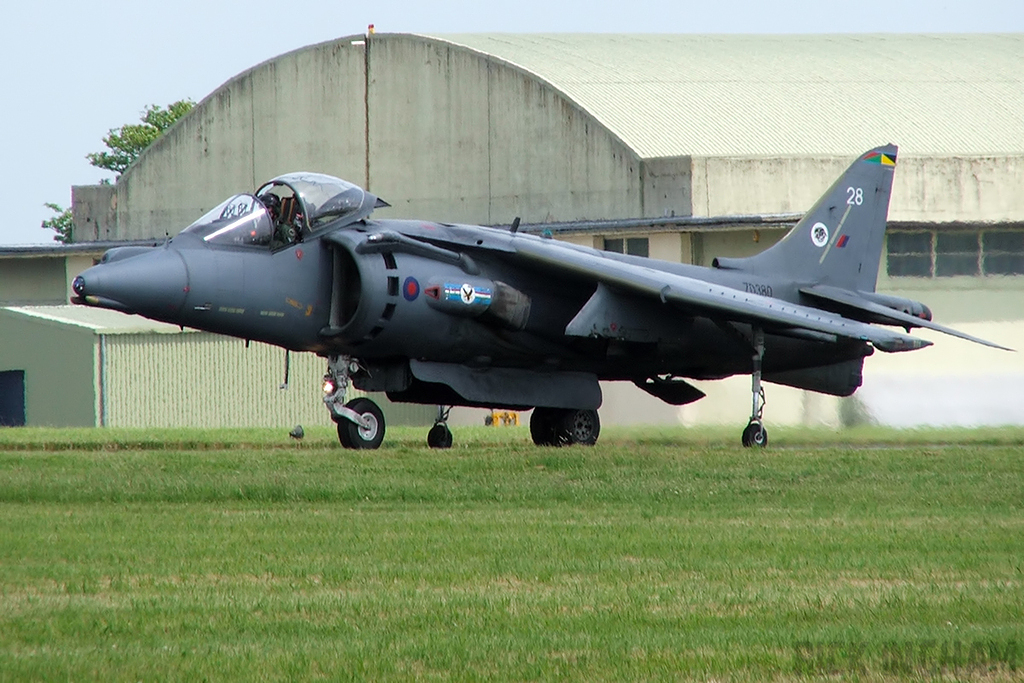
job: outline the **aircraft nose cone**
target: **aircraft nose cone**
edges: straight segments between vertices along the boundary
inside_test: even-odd
[[[182,308],[188,289],[188,273],[182,257],[176,250],[167,248],[154,248],[148,251],[110,262],[103,262],[86,270],[73,280],[72,287],[75,294],[74,302],[144,315],[152,318],[166,320],[172,319]]]

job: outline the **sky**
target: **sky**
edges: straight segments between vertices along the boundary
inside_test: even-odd
[[[521,0],[499,3],[471,0],[432,2],[425,0],[217,1],[81,0],[22,0],[4,8],[5,35],[0,42],[0,179],[4,198],[0,246],[52,243],[53,232],[39,227],[42,221],[55,215],[44,204],[70,205],[71,185],[91,185],[114,175],[91,166],[85,155],[106,150],[101,139],[113,128],[138,121],[147,105],[164,105],[188,97],[197,103],[235,75],[265,60],[304,46],[364,32],[371,22],[378,32],[443,33],[501,32],[632,33],[821,33],[1024,32],[1024,0],[858,0],[842,3],[819,0],[627,0]]]

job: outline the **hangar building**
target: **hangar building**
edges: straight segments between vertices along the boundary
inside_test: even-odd
[[[715,255],[749,255],[769,245],[866,149],[890,141],[901,145],[879,290],[924,300],[939,321],[1017,348],[1024,338],[1024,64],[1024,35],[697,36],[693,35],[485,35],[437,36],[378,34],[346,37],[279,56],[238,75],[207,96],[112,185],[73,188],[78,240],[145,239],[176,232],[232,193],[254,189],[269,177],[303,168],[341,176],[366,187],[393,205],[378,215],[460,222],[546,224],[559,237],[594,246],[707,265]],[[891,419],[906,404],[917,408],[895,422],[1024,420],[1019,394],[1024,367],[1016,355],[979,355],[956,339],[944,339],[930,350],[867,361],[863,394]],[[683,409],[682,420],[745,419],[747,381],[707,387],[709,398]],[[834,407],[786,389],[771,387],[769,421],[833,419]],[[649,416],[677,410],[607,393],[605,415],[635,403]],[[729,217],[762,216],[756,225]]]

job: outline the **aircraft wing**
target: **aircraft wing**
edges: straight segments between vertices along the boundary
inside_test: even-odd
[[[750,324],[777,331],[803,331],[869,342],[881,351],[892,352],[914,350],[930,346],[932,342],[853,320],[820,309],[791,303],[684,276],[597,256],[569,248],[552,248],[552,244],[536,239],[520,239],[515,242],[516,253],[520,258],[546,269],[602,283],[610,288],[674,305],[690,313],[717,320]]]

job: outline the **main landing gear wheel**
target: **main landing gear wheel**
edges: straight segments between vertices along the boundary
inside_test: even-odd
[[[762,374],[762,364],[764,353],[764,331],[756,326],[753,330],[753,344],[754,348],[752,378],[752,413],[749,423],[742,433],[742,446],[747,447],[766,447],[768,443],[768,437],[762,421],[765,399],[764,391],[761,384]]]
[[[600,421],[596,410],[567,410],[561,419],[561,433],[568,443],[591,446],[596,443],[600,430]]]
[[[339,440],[344,448],[357,449],[377,449],[382,443],[385,433],[385,421],[382,411],[372,400],[360,397],[346,403],[345,407],[351,410],[359,416],[365,424],[361,425],[346,419],[339,420],[337,424]]]
[[[766,447],[768,443],[768,435],[766,430],[760,422],[751,422],[744,430],[742,434],[742,443],[744,447]]]
[[[535,444],[540,446],[591,445],[596,443],[600,430],[600,421],[596,410],[578,409],[563,409],[538,407],[534,409],[530,421],[531,436]]]
[[[556,422],[560,411],[556,409],[538,407],[533,410],[530,420],[530,429],[531,437],[536,446],[554,446],[559,445],[556,434]]]

